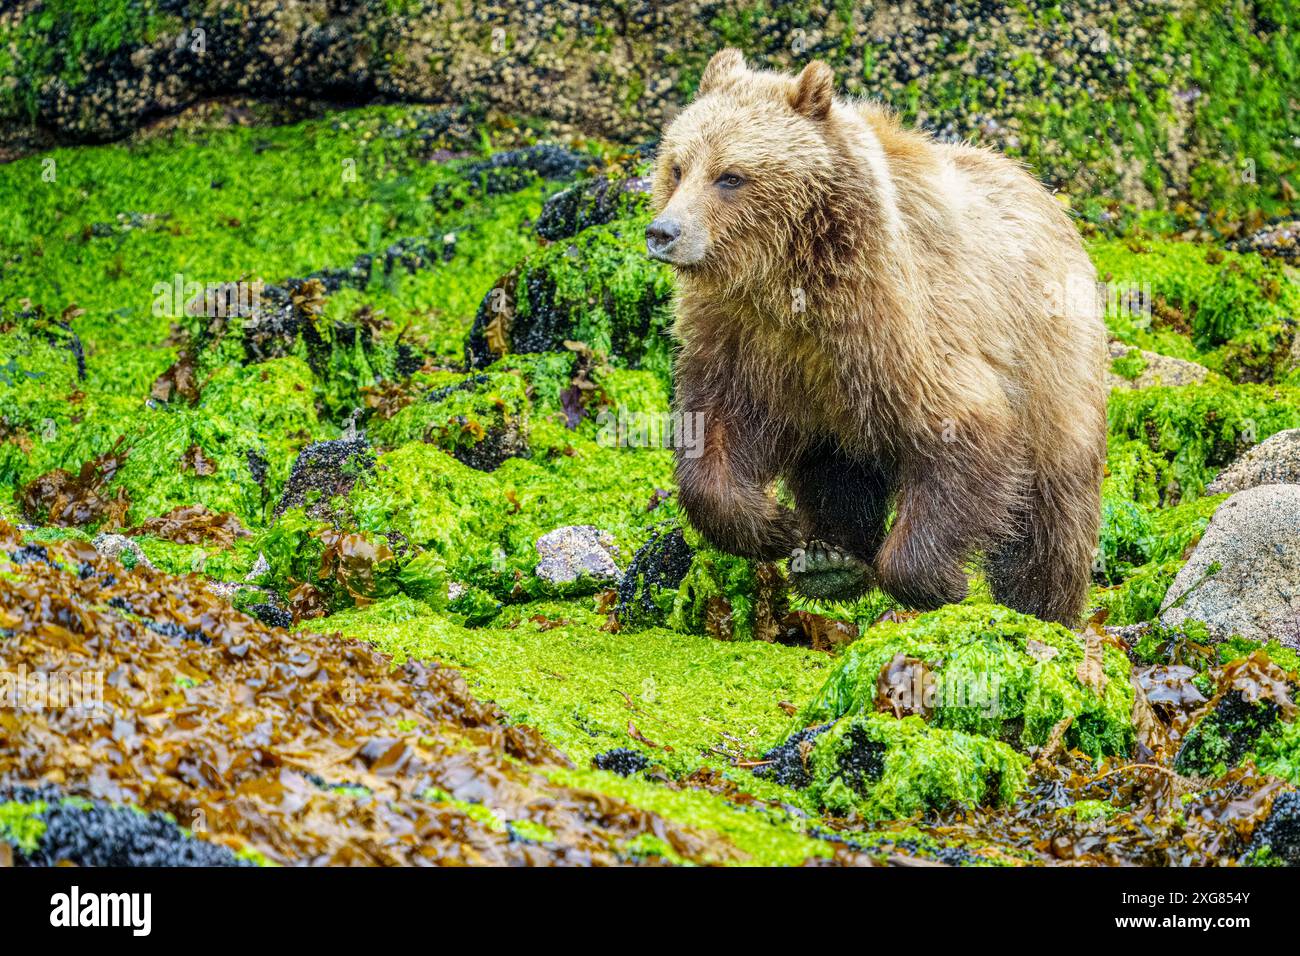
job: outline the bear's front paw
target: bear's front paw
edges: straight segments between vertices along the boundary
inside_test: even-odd
[[[813,539],[805,547],[794,549],[790,558],[791,581],[796,593],[808,598],[835,601],[851,600],[859,597],[872,586],[871,566],[846,551],[824,541]]]

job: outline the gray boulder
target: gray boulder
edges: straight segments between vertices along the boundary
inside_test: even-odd
[[[1225,493],[1234,493],[1267,484],[1300,484],[1300,429],[1289,429],[1277,433],[1252,448],[1220,473],[1206,488],[1206,494],[1213,495]]]
[[[1190,619],[1204,622],[1215,641],[1238,635],[1258,642],[1274,639],[1291,648],[1300,649],[1300,485],[1274,484],[1252,488],[1233,495],[1219,507],[1189,560],[1176,577],[1164,599],[1161,622],[1167,626],[1180,626]]]

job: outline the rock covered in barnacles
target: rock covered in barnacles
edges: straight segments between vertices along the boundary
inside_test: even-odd
[[[599,580],[611,580],[617,578],[619,572],[613,556],[616,547],[612,536],[591,525],[559,527],[538,539],[535,546],[540,559],[535,571],[536,576],[552,584],[571,583],[583,576]]]
[[[139,566],[152,567],[139,545],[131,538],[121,534],[109,533],[101,533],[94,538],[92,543],[95,549],[103,556],[117,561],[129,569]]]
[[[1268,484],[1300,484],[1300,429],[1288,429],[1276,433],[1252,448],[1222,471],[1206,488],[1206,495],[1233,493]]]

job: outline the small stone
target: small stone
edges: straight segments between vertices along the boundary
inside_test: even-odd
[[[109,533],[101,533],[93,539],[92,546],[102,555],[118,562],[130,570],[141,565],[150,568],[154,568],[137,543],[125,535]]]
[[[253,566],[243,580],[249,582],[254,582],[270,571],[270,567],[269,562],[263,553],[259,552],[258,556]]]
[[[553,584],[573,582],[581,576],[602,580],[617,579],[619,571],[612,554],[616,549],[612,536],[590,525],[558,527],[537,540],[536,547],[540,560],[534,571],[538,577]]]

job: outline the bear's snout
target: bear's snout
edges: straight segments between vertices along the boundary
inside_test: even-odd
[[[673,261],[670,254],[681,235],[682,230],[681,225],[677,220],[664,216],[660,216],[650,223],[646,229],[647,248],[651,257],[657,259],[669,262]]]

